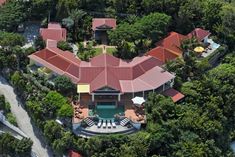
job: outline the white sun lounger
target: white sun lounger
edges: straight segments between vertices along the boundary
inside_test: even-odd
[[[115,127],[116,129],[116,125],[113,119],[111,122],[111,123],[114,129]]]
[[[97,125],[98,128],[102,128],[101,127],[103,120],[99,120],[98,124]]]
[[[108,128],[111,128],[111,125],[110,120],[108,120],[107,125]]]
[[[107,121],[106,120],[104,121],[102,126],[104,127],[102,128],[106,128],[106,125]]]

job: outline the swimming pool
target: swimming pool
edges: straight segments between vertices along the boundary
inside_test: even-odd
[[[96,106],[94,110],[94,111],[100,118],[107,119],[113,119],[115,114],[124,114],[124,107],[122,106],[116,106],[116,103],[114,102],[97,102]]]

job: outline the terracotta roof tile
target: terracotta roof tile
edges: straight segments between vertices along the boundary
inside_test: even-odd
[[[0,0],[0,6],[4,4],[6,1],[7,0]]]
[[[203,39],[211,34],[210,32],[201,28],[196,28],[186,36],[190,37],[188,38],[192,38],[194,36],[200,41],[204,40]]]
[[[112,18],[93,18],[92,21],[92,30],[96,30],[97,28],[98,27],[103,26],[107,26],[113,29],[117,28],[116,27],[116,19]]]
[[[156,58],[165,63],[166,61],[174,59],[182,55],[182,52],[180,48],[182,40],[188,39],[188,37],[183,35],[176,32],[170,32],[168,36],[162,40],[157,43],[156,44],[157,47],[153,49],[148,52],[147,53],[147,54]]]
[[[49,23],[48,26],[48,28],[41,28],[40,30],[40,34],[44,40],[50,39],[52,40],[61,41],[61,40],[65,41],[66,39],[67,32],[65,28],[61,28],[60,24],[56,23]]]
[[[157,88],[166,82],[170,81],[174,76],[167,72],[162,73],[162,68],[158,67],[163,63],[156,58],[149,56],[138,57],[130,61],[126,62],[113,56],[106,54],[102,54],[93,58],[88,62],[81,61],[73,56],[70,52],[66,52],[62,51],[57,48],[51,48],[49,49],[45,49],[28,56],[32,59],[38,62],[59,73],[69,77],[76,83],[80,83],[81,84],[86,83],[90,84],[90,92],[94,91],[107,86],[121,92],[136,92],[146,90],[151,90]]]
[[[81,157],[83,156],[79,153],[71,150],[69,152],[69,157]]]
[[[176,102],[182,99],[183,97],[184,99],[184,95],[178,91],[172,88],[169,89],[164,91],[162,94],[166,96],[170,96],[174,102]]]

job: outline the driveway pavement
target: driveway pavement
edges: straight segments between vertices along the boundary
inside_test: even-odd
[[[33,141],[33,148],[32,146],[33,152],[35,152],[36,153],[38,157],[53,157],[52,152],[46,145],[42,136],[39,132],[37,128],[31,122],[30,118],[26,111],[21,107],[21,103],[17,98],[16,94],[15,94],[13,89],[12,86],[10,86],[4,78],[0,76],[0,93],[4,95],[7,101],[10,103],[12,112],[15,116],[16,117],[19,128]]]

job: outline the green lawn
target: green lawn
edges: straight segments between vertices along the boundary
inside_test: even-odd
[[[116,50],[116,48],[106,48],[106,52],[109,54],[113,54]]]
[[[95,55],[96,56],[102,53],[102,48],[94,48],[96,52]]]

